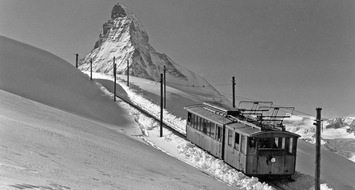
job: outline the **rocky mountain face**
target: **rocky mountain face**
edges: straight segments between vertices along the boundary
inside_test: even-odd
[[[209,85],[204,79],[194,74],[190,71],[175,63],[166,55],[162,53],[158,53],[149,43],[149,38],[142,25],[132,12],[127,9],[123,4],[117,4],[112,8],[111,17],[107,22],[103,24],[102,31],[99,36],[98,40],[95,44],[94,48],[81,62],[80,70],[89,70],[91,58],[93,62],[93,71],[107,73],[111,74],[113,70],[113,57],[115,57],[115,62],[117,65],[117,74],[127,74],[127,65],[129,65],[129,74],[133,76],[159,81],[160,75],[163,71],[163,67],[166,66],[169,77],[186,83],[191,82],[195,82],[197,80],[189,81],[189,74],[199,78],[198,82],[202,84],[194,84],[197,85]]]
[[[225,105],[231,103],[224,97],[202,77],[187,69],[171,60],[166,54],[157,52],[149,43],[149,38],[142,25],[131,11],[121,4],[117,4],[112,8],[111,17],[107,22],[103,24],[102,30],[96,43],[93,50],[81,60],[79,69],[86,71],[90,71],[90,62],[92,59],[92,67],[93,71],[113,75],[113,59],[115,56],[115,64],[117,64],[117,74],[121,74],[126,75],[129,71],[129,75],[154,81],[160,81],[160,75],[163,71],[164,65],[166,68],[166,75],[167,85],[182,90],[187,90],[195,94],[200,97],[207,97],[204,93],[216,98],[205,100],[204,101],[224,102]],[[201,90],[196,88],[203,88],[203,93]]]
[[[336,128],[334,129],[341,128],[346,128],[348,133],[354,133],[355,135],[355,117],[345,117],[343,118],[338,118],[332,119],[327,121],[326,128]]]

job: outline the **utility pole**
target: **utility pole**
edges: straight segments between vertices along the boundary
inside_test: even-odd
[[[321,144],[321,112],[322,108],[316,108],[317,113],[316,118],[316,123],[313,124],[316,125],[316,152],[315,167],[316,165],[315,174],[315,190],[320,190],[320,164],[321,154],[320,150]]]
[[[115,57],[113,57],[113,70],[114,74],[113,72],[114,78],[114,100],[116,103],[116,70],[117,70],[115,62]]]
[[[91,57],[90,64],[90,80],[92,80],[92,59]]]
[[[76,55],[76,68],[78,68],[78,54],[74,54]]]
[[[164,136],[163,135],[163,74],[161,74],[161,80],[160,78],[161,88],[161,103],[160,118],[160,137]]]
[[[127,59],[127,86],[129,86],[129,62]]]
[[[166,108],[166,67],[164,64],[164,108]]]
[[[236,85],[235,81],[235,77],[233,75],[232,80],[232,89],[233,103],[233,108],[235,108],[235,85]]]

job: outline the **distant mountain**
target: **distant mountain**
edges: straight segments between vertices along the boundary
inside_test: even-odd
[[[334,152],[347,158],[355,163],[355,145],[354,147],[355,139],[355,117],[343,117],[345,118],[325,119],[324,118],[321,132],[322,146],[326,149],[330,151]],[[294,132],[300,135],[301,139],[311,143],[315,143],[315,138],[316,126],[313,124],[316,118],[307,116],[297,116],[293,115],[291,118],[285,119],[284,123],[288,131]]]
[[[355,135],[355,117],[345,117],[343,118],[339,118],[331,119],[326,122],[326,128],[336,128],[334,129],[341,128],[346,128],[348,133],[354,133]]]
[[[93,71],[102,73],[111,74],[113,73],[113,59],[115,56],[115,62],[117,65],[117,74],[127,74],[127,65],[129,65],[129,75],[132,76],[143,78],[158,82],[160,79],[160,75],[163,71],[164,66],[166,66],[167,80],[167,85],[180,89],[188,89],[199,88],[205,90],[206,93],[215,95],[213,100],[207,100],[212,101],[224,102],[229,105],[229,101],[225,98],[202,77],[176,63],[165,54],[157,52],[149,43],[149,38],[142,25],[132,12],[123,5],[121,4],[117,4],[112,8],[111,17],[107,22],[103,24],[102,31],[97,42],[95,43],[94,48],[89,54],[82,59],[79,68],[84,71],[90,71],[90,62],[92,59],[93,65]],[[201,92],[199,98],[203,98],[204,96]]]

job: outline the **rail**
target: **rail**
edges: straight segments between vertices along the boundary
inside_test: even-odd
[[[131,101],[121,96],[116,94],[116,97],[120,98],[123,101],[136,109],[145,115],[154,119],[155,121],[160,122],[160,118],[158,118],[144,109],[135,104]],[[178,137],[182,138],[186,139],[186,135],[182,134],[173,127],[171,126],[167,123],[163,121],[163,127],[167,129],[171,130],[171,132],[175,135],[180,136]]]

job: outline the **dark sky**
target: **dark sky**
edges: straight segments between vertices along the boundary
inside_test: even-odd
[[[165,53],[176,62],[201,75],[228,97],[231,96],[231,79],[234,75],[237,80],[237,96],[259,100],[271,100],[282,106],[294,106],[298,110],[314,115],[316,107],[322,107],[324,117],[355,115],[355,1],[351,0],[123,0],[119,1],[109,0],[102,1],[96,0],[0,0],[0,34],[35,46],[51,52],[69,61],[74,63],[74,54],[78,53],[83,56],[91,51],[104,23],[109,19],[111,10],[115,3],[122,2],[138,17],[149,35],[151,44],[158,52]]]

